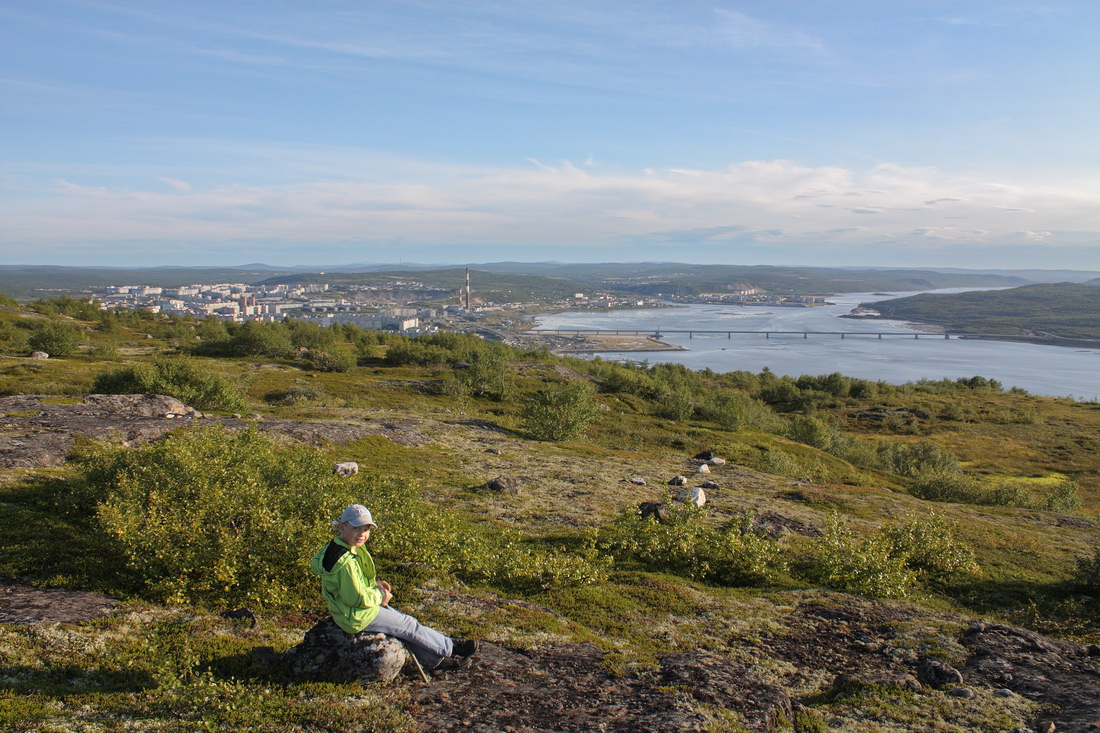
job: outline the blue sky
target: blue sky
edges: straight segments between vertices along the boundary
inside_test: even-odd
[[[623,261],[658,260],[744,264],[1100,268],[1100,4],[1092,0],[762,0],[758,1],[286,0],[4,0],[0,7],[0,262],[105,265],[339,264],[352,262]]]

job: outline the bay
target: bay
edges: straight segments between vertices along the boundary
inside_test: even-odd
[[[934,337],[876,336],[860,335],[878,332],[909,334],[935,332],[901,321],[840,318],[860,303],[918,294],[908,293],[848,293],[828,297],[830,305],[808,308],[696,304],[657,309],[564,312],[537,316],[535,329],[613,329],[651,331],[663,330],[841,331],[854,336],[843,338],[833,335],[774,335],[766,339],[763,334],[662,334],[661,340],[687,350],[662,352],[614,352],[598,354],[603,359],[678,363],[697,370],[708,368],[718,372],[741,370],[759,372],[766,367],[776,374],[795,376],[839,372],[848,376],[898,384],[930,379],[982,376],[999,380],[1006,388],[1016,386],[1034,394],[1100,401],[1100,350],[997,341]],[[920,292],[964,292],[975,287]]]

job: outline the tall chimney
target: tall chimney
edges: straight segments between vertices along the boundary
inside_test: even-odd
[[[467,311],[470,311],[470,271],[468,266],[466,269],[465,306]]]

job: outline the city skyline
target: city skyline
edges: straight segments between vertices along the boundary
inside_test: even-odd
[[[995,3],[973,0],[907,2],[566,2],[539,5],[488,0],[376,2],[131,3],[100,0],[13,0],[1,8],[3,172],[0,176],[0,258],[4,263],[127,266],[268,264],[276,266],[362,262],[644,261],[831,266],[1100,269],[1100,146],[1096,141],[1099,6],[1083,0]]]

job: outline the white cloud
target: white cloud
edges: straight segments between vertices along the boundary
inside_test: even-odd
[[[534,161],[525,167],[471,168],[425,164],[365,166],[359,157],[348,165],[371,172],[378,180],[337,179],[332,168],[317,179],[282,185],[231,185],[204,187],[165,176],[157,180],[172,191],[89,187],[58,179],[49,190],[1,204],[8,250],[17,245],[41,249],[73,242],[189,242],[196,246],[228,242],[312,243],[381,241],[420,245],[469,244],[506,246],[515,252],[564,246],[620,248],[627,242],[710,243],[716,247],[754,240],[768,245],[863,248],[871,255],[881,242],[965,243],[990,247],[1040,242],[1053,246],[1096,247],[1083,233],[1100,231],[1100,214],[1095,205],[1095,185],[1077,183],[1058,188],[948,176],[935,169],[881,165],[858,171],[834,166],[811,167],[784,160],[747,160],[717,169],[646,169],[638,171]]]
[[[192,190],[192,186],[188,183],[184,181],[167,177],[159,177],[158,180],[175,189],[182,192],[189,192]]]

